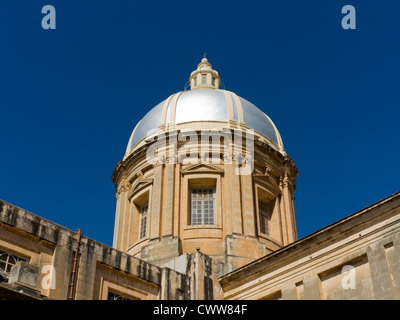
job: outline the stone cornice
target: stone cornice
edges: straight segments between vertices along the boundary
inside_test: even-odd
[[[146,152],[148,145],[146,145],[136,150],[123,160],[119,161],[114,169],[111,179],[113,183],[117,184],[123,174],[123,172],[139,159],[147,154],[146,153]]]
[[[267,166],[267,170],[272,170],[274,175],[278,176],[282,174],[283,172],[278,173],[276,168],[285,167],[284,172],[287,171],[291,177],[295,180],[299,174],[296,166],[293,160],[288,155],[284,155],[265,142],[260,141],[258,135],[253,135],[254,141],[254,158],[244,150],[242,153],[226,151],[221,152],[221,159],[228,162],[233,160],[239,163],[242,161],[246,163],[259,158],[259,153],[263,156],[267,155],[268,159],[263,163],[271,163]],[[125,170],[130,167],[141,158],[145,157],[149,147],[154,148],[168,141],[171,136],[174,140],[179,135],[180,131],[175,129],[174,131],[163,133],[146,142],[146,144],[135,150],[124,159],[119,161],[112,174],[112,182],[117,185],[124,175]],[[179,151],[168,157],[161,155],[151,163],[154,167],[155,166],[179,162]],[[235,129],[228,129],[224,129],[224,134],[233,136]],[[213,135],[220,136],[221,133],[211,131],[206,135],[211,138]],[[178,141],[176,145],[178,149],[188,141]],[[201,142],[201,130],[197,130],[197,140]],[[291,183],[294,188],[295,186],[295,181]]]

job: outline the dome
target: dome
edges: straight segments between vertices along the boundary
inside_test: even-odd
[[[238,96],[234,93],[226,90],[219,89],[220,79],[217,71],[213,70],[205,57],[198,66],[198,69],[192,72],[190,79],[191,90],[183,91],[172,95],[149,111],[144,117],[136,126],[130,138],[127,148],[126,153],[130,153],[134,148],[143,145],[145,141],[150,135],[165,132],[172,130],[187,129],[199,130],[202,129],[216,129],[221,130],[225,128],[232,128],[244,130],[252,128],[259,137],[277,150],[284,153],[282,141],[279,133],[274,124],[269,117],[252,103]]]

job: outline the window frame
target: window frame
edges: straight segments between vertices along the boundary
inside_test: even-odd
[[[216,226],[216,186],[194,186],[190,188],[190,201],[189,224],[192,226]],[[194,214],[199,214],[193,212],[193,201],[199,202],[201,207],[200,218],[196,218],[196,220],[200,219],[200,223],[193,223],[194,218]],[[208,201],[208,205],[212,204],[212,212],[205,212],[206,210],[205,206]],[[199,190],[200,192],[195,194],[202,196],[198,197],[193,197],[193,190]],[[206,223],[206,219],[214,222],[212,223]],[[211,215],[212,213],[212,217],[208,217],[206,218],[206,214]],[[212,197],[207,197],[210,193],[211,190]],[[211,208],[206,208],[209,210]],[[209,190],[207,191],[204,190]]]
[[[180,189],[181,189],[180,214],[181,223],[179,228],[184,240],[205,238],[222,239],[223,237],[223,220],[222,213],[225,206],[222,200],[223,199],[222,194],[224,190],[221,182],[224,174],[224,170],[218,166],[206,164],[185,165],[181,172],[183,178]],[[190,189],[193,187],[203,186],[205,181],[208,181],[207,186],[211,186],[215,187],[215,194],[216,198],[215,203],[215,218],[214,225],[190,225]]]
[[[271,203],[266,202],[264,199],[259,199],[257,204],[258,204],[259,227],[261,233],[265,235],[270,236],[270,228],[272,212],[271,211]],[[262,209],[263,206],[266,209]]]
[[[140,221],[139,234],[139,240],[145,239],[147,238],[148,228],[149,206],[149,202],[146,202],[146,203],[140,206],[139,209],[139,217]],[[144,208],[146,208],[145,212],[143,212],[144,210]]]
[[[109,300],[109,294],[110,292],[115,295],[124,297],[130,300],[145,300],[149,299],[149,292],[142,291],[138,288],[125,285],[118,284],[106,277],[102,276],[100,278],[100,288],[98,299],[101,300]]]
[[[23,258],[16,254],[10,252],[1,248],[0,249],[0,256],[7,256],[7,258],[5,261],[0,258],[0,263],[2,266],[4,262],[4,270],[3,267],[0,267],[0,271],[8,275],[9,275],[12,268],[14,266],[19,262],[21,261],[26,262],[28,262],[27,259]],[[15,263],[10,263],[9,260],[11,256],[14,259]],[[8,268],[8,272],[7,270]]]
[[[282,225],[280,215],[280,207],[279,194],[276,193],[267,186],[266,186],[258,181],[254,184],[256,197],[255,200],[256,211],[257,231],[258,237],[272,241],[281,244],[282,242]],[[261,224],[262,224],[261,220],[260,207],[260,202],[265,203],[268,207],[268,226],[267,230],[263,230]],[[267,231],[267,233],[263,232]]]
[[[134,193],[129,200],[130,202],[130,214],[128,230],[129,230],[129,236],[127,249],[128,251],[135,247],[139,243],[148,240],[150,236],[151,213],[152,207],[151,209],[152,188],[152,183],[146,183],[145,187],[140,189],[140,191]],[[147,204],[148,208],[146,222],[146,236],[141,239],[141,208]]]

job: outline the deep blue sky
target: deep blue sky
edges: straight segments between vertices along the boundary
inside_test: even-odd
[[[303,237],[400,190],[399,110],[400,40],[400,0],[372,1],[361,0],[223,1],[59,1],[9,1],[3,1],[0,11],[0,198],[40,216],[73,230],[82,229],[83,234],[112,246],[115,205],[115,190],[111,177],[114,167],[123,156],[130,135],[136,123],[154,106],[172,94],[182,90],[204,53],[220,75],[225,87],[253,103],[271,117],[280,132],[287,152],[294,160],[299,170],[295,201],[299,237]],[[347,4],[355,5],[357,30],[343,30],[341,8]],[[56,9],[56,30],[43,30],[41,7],[51,3]]]

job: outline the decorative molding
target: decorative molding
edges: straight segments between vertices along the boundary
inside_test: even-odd
[[[253,174],[253,180],[256,182],[258,182],[270,187],[274,191],[275,191],[277,195],[281,194],[282,193],[282,189],[281,189],[279,184],[276,182],[274,178],[268,175],[259,174],[255,174],[254,176]]]
[[[131,185],[127,180],[125,177],[121,182],[121,183],[118,188],[117,191],[118,194],[120,194],[120,193],[129,191],[131,189]]]
[[[230,149],[229,151],[225,151],[222,153],[222,157],[224,161],[225,164],[231,164],[233,159],[238,165],[242,165],[244,163],[249,163],[253,164],[254,162],[254,156],[251,154],[244,151],[240,152],[241,151],[233,152]]]
[[[153,184],[153,179],[148,179],[138,178],[140,179],[136,180],[134,184],[132,185],[131,190],[128,195],[128,196],[129,201],[132,197],[140,191],[149,186]]]
[[[287,171],[280,177],[279,186],[282,191],[284,190],[282,189],[288,188],[289,190],[292,194],[293,196],[296,186],[295,179],[290,176]]]
[[[211,173],[224,174],[224,170],[217,166],[209,164],[199,163],[201,164],[197,164],[191,165],[181,170],[182,175],[186,174],[197,173]]]

